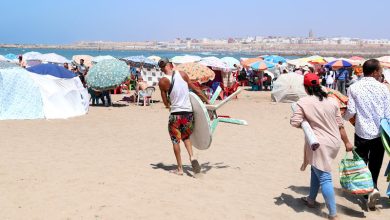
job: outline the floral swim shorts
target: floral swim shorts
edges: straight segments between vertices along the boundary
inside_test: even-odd
[[[171,140],[173,144],[179,144],[181,140],[185,141],[185,140],[189,139],[191,134],[192,134],[194,125],[194,118],[193,113],[187,112],[186,113],[180,114],[171,114],[169,117],[168,129]]]

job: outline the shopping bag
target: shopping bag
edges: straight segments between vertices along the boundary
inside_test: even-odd
[[[342,160],[341,160],[339,168],[340,176],[340,183],[343,189],[352,194],[360,195],[364,195],[368,194],[374,190],[374,186],[371,173],[368,168],[366,164],[357,153],[353,149],[352,153],[354,158],[347,158],[348,154],[347,152]]]

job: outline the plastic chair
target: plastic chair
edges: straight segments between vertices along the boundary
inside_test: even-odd
[[[148,87],[144,90],[142,90],[138,92],[138,94],[137,103],[135,104],[139,105],[140,99],[143,99],[143,106],[146,106],[146,103],[147,101],[150,106],[153,92],[155,92],[155,88],[153,87]]]

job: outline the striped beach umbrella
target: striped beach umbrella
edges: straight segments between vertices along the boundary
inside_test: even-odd
[[[338,69],[346,67],[351,67],[352,65],[353,64],[347,61],[342,59],[338,59],[338,60],[333,61],[326,64],[325,65],[326,67],[334,69]]]

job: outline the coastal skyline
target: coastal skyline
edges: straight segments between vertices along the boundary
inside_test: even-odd
[[[344,1],[330,0],[323,4],[314,4],[310,1],[304,0],[292,1],[282,0],[269,2],[252,0],[236,1],[229,0],[225,1],[221,0],[208,1],[204,0],[184,2],[178,0],[164,1],[157,0],[133,1],[117,0],[109,1],[99,0],[95,1],[87,0],[82,1],[70,0],[61,2],[44,0],[13,2],[9,1],[2,3],[2,33],[0,37],[0,44],[18,43],[23,44],[67,44],[82,41],[166,41],[179,37],[206,38],[213,39],[235,37],[262,36],[290,36],[303,37],[308,35],[309,30],[313,30],[315,37],[345,37],[373,39],[390,39],[390,30],[386,16],[386,11],[390,6],[390,1],[379,0],[374,3],[361,0],[353,1]],[[371,7],[376,10],[366,10]]]

